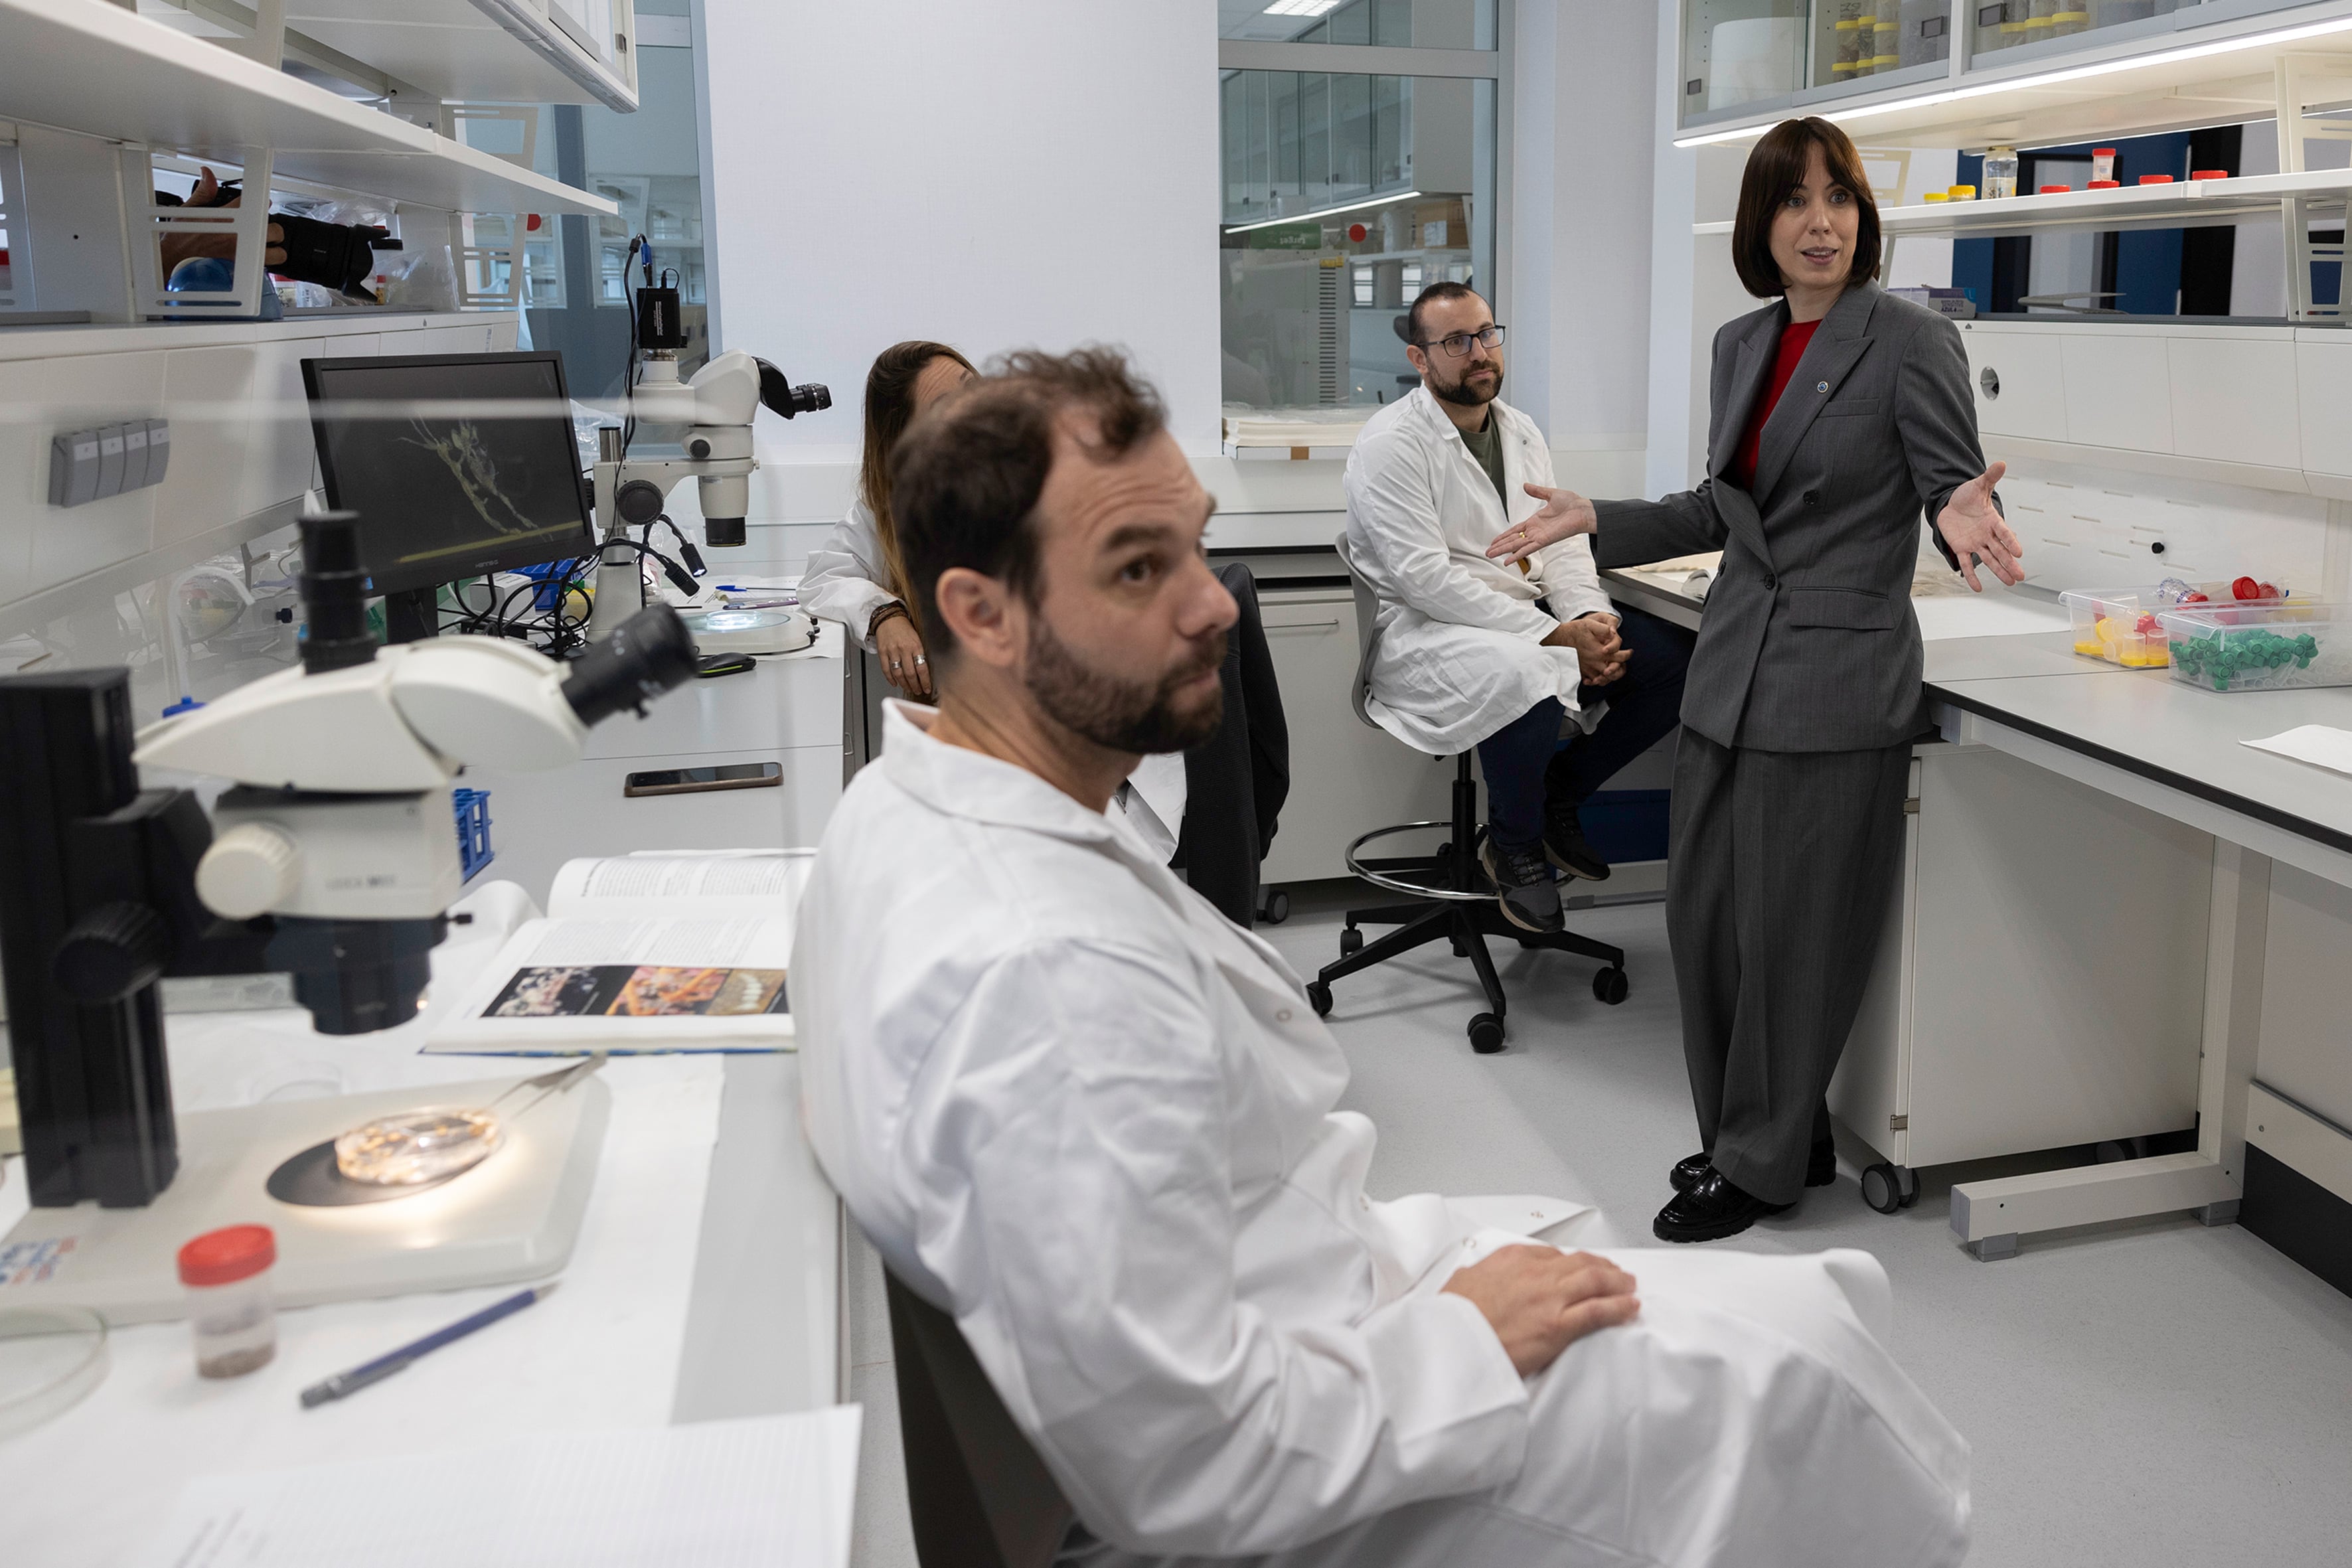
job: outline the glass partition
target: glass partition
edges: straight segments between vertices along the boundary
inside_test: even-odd
[[[1496,164],[1496,82],[1486,79],[1243,70],[1221,74],[1222,207],[1220,264],[1224,400],[1229,407],[1256,410],[1381,405],[1419,383],[1405,355],[1402,322],[1410,300],[1428,283],[1452,279],[1491,290]]]
[[[1908,72],[1904,80],[1941,74],[1932,69],[1951,58],[1952,0],[1684,0],[1683,114],[1687,120],[1780,101],[1801,101],[1822,92]]]
[[[2179,11],[2197,9],[2196,0],[1966,0],[1972,34],[1972,59],[1978,63],[1992,63],[1992,58],[2001,52],[2151,20]]]

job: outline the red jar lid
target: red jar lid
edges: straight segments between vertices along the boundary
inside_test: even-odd
[[[2073,189],[2072,185],[2061,184],[2046,184],[2039,186],[2036,194],[2071,194]]]
[[[274,1235],[268,1226],[258,1225],[241,1225],[222,1228],[202,1235],[184,1245],[176,1256],[180,1279],[184,1285],[198,1287],[222,1286],[248,1279],[270,1268],[276,1259]]]
[[[2116,153],[2116,149],[2113,147],[2094,147],[2093,152],[2095,156],[2114,157]]]
[[[2168,174],[2151,174],[2139,176],[2137,183],[2141,185],[2152,185],[2174,183],[2174,177]]]
[[[2112,189],[2119,188],[2120,182],[2113,180],[2094,180],[2087,183],[2086,188],[2091,190]]]
[[[2224,179],[2231,177],[2227,170],[2221,169],[2191,170],[2189,177],[2193,181],[2200,181]]]

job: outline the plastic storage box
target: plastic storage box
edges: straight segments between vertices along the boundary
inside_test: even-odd
[[[2159,584],[2112,590],[2067,590],[2060,595],[2072,618],[2075,653],[2130,668],[2159,668],[2168,664],[2168,637],[2158,618],[2168,609],[2280,604],[2278,597],[2237,598],[2235,581],[2193,584],[2174,578]]]
[[[2290,602],[2262,605],[2221,605],[2166,610],[2158,616],[2168,635],[2173,680],[2219,692],[2352,685],[2352,632],[2341,605]]]

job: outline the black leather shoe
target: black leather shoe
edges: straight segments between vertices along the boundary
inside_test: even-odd
[[[1807,1188],[1833,1185],[1836,1178],[1835,1150],[1833,1141],[1812,1145],[1805,1183]],[[1670,1172],[1670,1184],[1677,1194],[1686,1194],[1694,1188],[1710,1168],[1707,1152],[1702,1151],[1676,1163]]]
[[[1659,1239],[1673,1243],[1697,1242],[1724,1238],[1748,1229],[1757,1219],[1783,1212],[1793,1205],[1768,1204],[1744,1192],[1710,1166],[1692,1191],[1677,1194],[1654,1219],[1653,1231]]]
[[[1612,868],[1593,850],[1585,837],[1576,806],[1565,803],[1547,800],[1543,842],[1544,854],[1549,863],[1572,877],[1598,881],[1608,879]]]

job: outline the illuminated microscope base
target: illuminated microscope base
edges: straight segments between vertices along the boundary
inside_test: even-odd
[[[184,1318],[187,1307],[174,1262],[179,1247],[197,1235],[231,1224],[266,1223],[277,1235],[274,1296],[285,1307],[540,1279],[560,1272],[570,1258],[593,1185],[610,1110],[610,1090],[592,1077],[507,1121],[505,1146],[470,1171],[395,1200],[352,1206],[313,1206],[279,1202],[265,1190],[274,1171],[289,1160],[370,1120],[424,1106],[488,1104],[522,1080],[500,1079],[184,1114],[178,1119],[182,1165],[171,1188],[146,1208],[35,1208],[0,1242],[0,1279],[9,1305],[62,1302],[89,1307],[116,1325]]]

